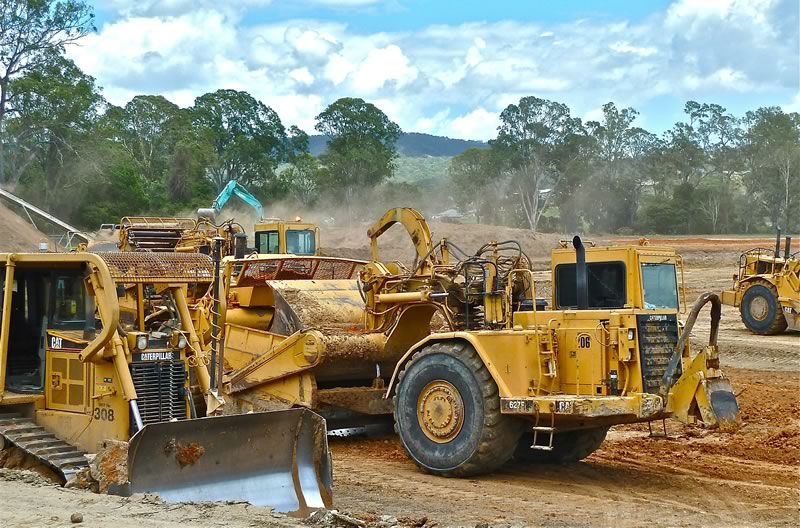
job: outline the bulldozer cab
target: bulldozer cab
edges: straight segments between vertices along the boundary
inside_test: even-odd
[[[681,257],[671,247],[631,246],[596,247],[590,245],[585,251],[588,298],[588,309],[619,309],[628,308],[650,310],[668,310],[677,312],[681,306],[687,306],[683,293],[683,265]],[[561,248],[553,250],[551,268],[553,280],[552,307],[560,310],[578,308],[578,294],[576,282],[576,252],[563,243]]]
[[[320,236],[318,225],[302,222],[298,219],[294,221],[270,220],[263,220],[255,225],[255,249],[258,254],[288,254],[308,256],[319,255]]]
[[[5,323],[0,331],[4,346],[0,363],[4,377],[3,392],[22,394],[34,394],[43,392],[48,359],[52,370],[53,354],[57,351],[72,348],[71,344],[85,341],[85,332],[95,329],[96,323],[93,305],[87,306],[87,297],[83,279],[84,271],[83,266],[77,265],[54,268],[48,265],[36,265],[18,262],[13,278],[7,283],[5,265],[2,269],[2,287],[3,295],[2,316]],[[85,403],[82,389],[71,389],[71,397],[65,394],[57,394],[59,399],[64,405],[81,406]],[[82,381],[81,368],[72,369],[76,383]]]

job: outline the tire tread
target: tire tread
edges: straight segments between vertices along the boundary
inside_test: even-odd
[[[478,354],[471,345],[463,341],[452,341],[448,342],[438,342],[425,347],[414,354],[398,376],[397,387],[401,386],[406,375],[410,368],[423,357],[434,354],[447,354],[458,359],[471,370],[477,381],[484,401],[485,424],[478,447],[469,459],[459,466],[450,470],[433,470],[417,463],[420,468],[427,473],[448,477],[464,477],[487,473],[495,470],[511,459],[522,432],[522,422],[509,416],[501,414],[499,392],[498,388],[491,375]],[[406,447],[405,442],[401,442],[409,458],[416,461]],[[397,403],[397,391],[395,391],[394,402],[396,409]],[[399,428],[395,423],[395,431],[399,433]]]
[[[787,329],[788,325],[778,300],[778,294],[777,290],[773,284],[767,280],[763,279],[754,279],[745,291],[740,308],[740,314],[743,322],[748,329],[752,332],[759,335],[774,335],[782,333]],[[757,284],[768,289],[772,294],[776,307],[776,313],[769,327],[765,330],[758,330],[751,327],[748,323],[745,313],[748,308],[744,300],[748,290]]]

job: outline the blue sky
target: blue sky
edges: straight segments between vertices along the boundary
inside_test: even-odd
[[[682,108],[686,100],[720,103],[736,115],[761,106],[778,105],[793,111],[800,110],[800,25],[797,0],[563,0],[559,1],[285,0],[95,0],[98,32],[67,52],[88,73],[96,77],[110,102],[121,105],[140,93],[161,94],[182,106],[190,106],[196,96],[221,88],[245,89],[276,110],[286,125],[295,124],[312,133],[315,116],[337,97],[356,96],[374,102],[406,130],[486,140],[494,136],[499,113],[507,105],[529,94],[566,103],[575,115],[586,120],[600,118],[600,106],[609,101],[639,110],[639,125],[659,134],[683,118]]]

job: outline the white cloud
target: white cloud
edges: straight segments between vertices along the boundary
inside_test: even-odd
[[[595,118],[601,105],[609,101],[640,109],[659,96],[703,100],[723,94],[795,93],[800,85],[797,0],[677,0],[664,11],[636,22],[583,19],[559,24],[507,21],[436,25],[408,31],[370,33],[354,30],[345,23],[330,20],[296,19],[256,25],[248,24],[247,11],[290,0],[139,0],[100,0],[102,6],[117,10],[118,17],[67,51],[80,67],[97,78],[110,102],[121,105],[138,93],[159,93],[186,107],[198,95],[224,87],[246,90],[277,110],[286,125],[296,124],[311,132],[315,116],[339,96],[358,96],[377,104],[406,130],[485,139],[495,136],[499,111],[524,96],[533,95],[566,103],[577,117]],[[379,0],[292,0],[297,5],[316,5],[323,9],[378,9]]]
[[[499,116],[497,112],[482,108],[478,108],[470,112],[454,118],[443,126],[440,132],[449,137],[460,138],[470,138],[486,140],[493,138],[497,135],[497,128],[499,124]]]
[[[290,71],[288,75],[298,82],[305,85],[311,85],[314,81],[314,77],[306,67],[301,67]]]
[[[396,81],[400,88],[417,78],[418,70],[410,62],[397,45],[391,45],[384,48],[371,50],[361,64],[353,73],[353,85],[359,94],[370,94],[381,88],[389,81]]]
[[[628,41],[619,41],[611,44],[610,49],[620,53],[630,53],[641,56],[646,57],[657,53],[657,49],[651,46],[645,47],[639,47],[631,45]]]
[[[796,112],[800,113],[800,86],[798,92],[790,102],[784,105],[782,105],[783,109],[787,112]]]

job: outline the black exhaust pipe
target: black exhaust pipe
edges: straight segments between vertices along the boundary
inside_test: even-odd
[[[777,230],[776,240],[775,253],[775,259],[780,258],[781,254],[781,231],[779,227]]]
[[[589,307],[588,294],[588,278],[585,254],[585,248],[580,238],[577,234],[573,239],[573,245],[576,255],[576,285],[577,307],[580,310],[587,310]]]
[[[792,237],[790,236],[786,236],[785,238],[784,259],[788,260],[791,254],[791,245]]]
[[[246,250],[247,244],[247,235],[244,233],[236,233],[234,236],[234,258],[241,259],[245,257]]]

